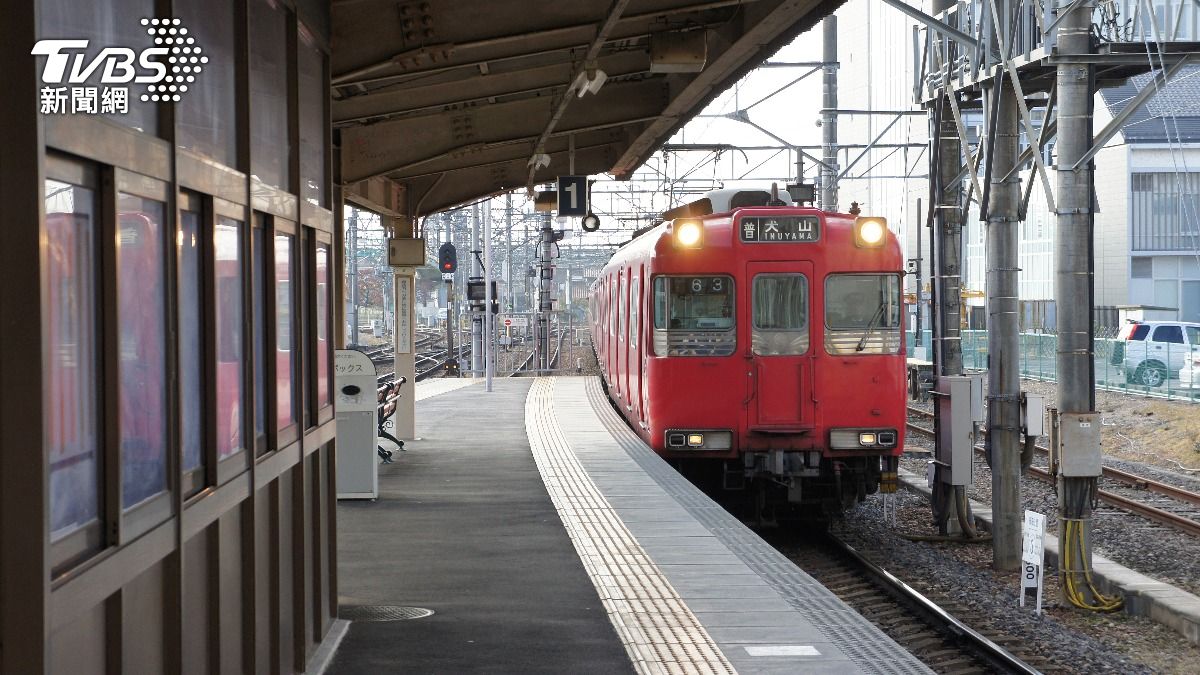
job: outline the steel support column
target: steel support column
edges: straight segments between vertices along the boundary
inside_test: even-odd
[[[994,135],[989,144],[992,167],[987,214],[985,253],[987,264],[986,274],[988,355],[988,440],[992,473],[993,567],[998,570],[1016,570],[1021,564],[1020,439],[1019,308],[1018,265],[1019,213],[1021,186],[1019,175],[1003,178],[1014,165],[1020,152],[1020,117],[1014,89],[998,77],[990,95],[1000,100],[988,109],[997,111]]]
[[[1093,135],[1092,111],[1094,88],[1093,68],[1085,63],[1062,63],[1057,66],[1058,113],[1057,118],[1057,234],[1055,246],[1056,277],[1055,298],[1057,317],[1057,404],[1062,420],[1062,453],[1059,496],[1059,532],[1063,534],[1068,523],[1079,528],[1080,538],[1070,544],[1071,555],[1060,556],[1060,579],[1065,579],[1067,570],[1081,570],[1091,568],[1091,503],[1096,487],[1100,464],[1099,434],[1083,431],[1100,424],[1094,417],[1094,371],[1092,329],[1093,285],[1093,168],[1090,161],[1077,168],[1072,167],[1090,151]],[[1058,50],[1064,54],[1089,54],[1094,50],[1089,28],[1095,0],[1084,0],[1062,18],[1058,32]],[[1080,583],[1082,594],[1090,600],[1086,583]],[[1067,0],[1059,0],[1059,6],[1067,6]]]

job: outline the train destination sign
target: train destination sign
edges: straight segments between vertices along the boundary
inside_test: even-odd
[[[818,218],[810,216],[746,216],[741,219],[739,229],[741,241],[770,243],[785,242],[805,243],[818,241],[820,234],[820,222]]]

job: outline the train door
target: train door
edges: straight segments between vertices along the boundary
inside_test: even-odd
[[[814,359],[811,339],[812,263],[752,262],[747,267],[749,302],[743,303],[743,322],[750,334],[750,340],[745,340],[745,357],[749,363],[748,420],[750,428],[765,431],[794,431],[813,426],[812,392]]]
[[[619,392],[625,407],[629,409],[628,380],[628,365],[629,353],[627,335],[628,285],[628,269],[620,269],[618,273],[618,291],[616,307],[617,311],[617,333],[618,357],[617,372]]]

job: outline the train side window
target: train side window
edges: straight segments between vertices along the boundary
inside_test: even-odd
[[[756,355],[801,355],[808,351],[810,343],[808,325],[809,306],[807,277],[800,274],[760,274],[754,277],[752,299],[752,349]]]
[[[223,216],[217,221],[213,235],[214,264],[216,383],[216,446],[218,461],[246,448],[241,422],[244,406],[243,384],[244,378],[243,332],[244,319],[243,304],[244,256],[242,250],[243,223]]]
[[[117,312],[118,430],[121,459],[121,505],[128,510],[167,490],[167,406],[165,289],[163,219],[165,206],[162,202],[119,192],[117,234]]]
[[[620,275],[617,288],[618,289],[617,304],[617,331],[618,341],[624,341],[625,337],[625,328],[627,324],[626,316],[628,304],[627,295],[628,288],[625,274],[623,271]]]
[[[831,274],[825,280],[825,350],[831,354],[893,354],[899,352],[901,340],[900,328],[901,286],[898,274]]]
[[[97,226],[96,193],[92,187],[48,178],[44,183],[46,262],[42,278],[43,300],[43,369],[44,441],[49,462],[49,534],[56,548],[54,559],[58,563],[100,546],[103,512],[101,508],[103,453],[99,424],[100,377],[98,371],[97,336],[99,332],[97,302],[100,286],[96,261]],[[63,545],[69,549],[58,554]]]
[[[629,343],[632,347],[636,347],[638,342],[638,337],[640,309],[640,285],[638,276],[633,276],[631,280],[629,299]]]
[[[666,329],[668,320],[667,313],[667,302],[666,277],[659,276],[655,278],[653,283],[654,293],[654,310],[653,325],[655,329]]]

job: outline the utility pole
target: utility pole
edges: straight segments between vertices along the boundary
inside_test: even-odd
[[[990,91],[989,113],[997,118],[989,122],[994,131],[989,142],[991,178],[987,208],[985,249],[988,361],[987,439],[991,471],[993,566],[995,570],[1010,571],[1020,568],[1022,539],[1020,487],[1021,458],[1020,451],[1019,298],[1018,273],[1019,208],[1021,196],[1021,178],[1014,169],[1020,153],[1020,112],[1014,87],[1006,85],[1002,71]],[[1008,30],[1012,7],[1006,2],[998,6],[1004,30]],[[1007,35],[1004,43],[1011,44],[1015,36]]]
[[[552,356],[550,345],[550,320],[553,309],[552,264],[554,241],[554,233],[550,212],[545,212],[542,225],[538,271],[538,283],[537,346],[538,354],[536,360],[539,369],[550,370]]]
[[[1093,133],[1092,111],[1094,87],[1094,69],[1085,62],[1064,61],[1055,66],[1058,101],[1057,123],[1057,215],[1055,304],[1057,309],[1057,374],[1058,440],[1061,446],[1059,484],[1059,539],[1069,545],[1071,556],[1060,556],[1060,575],[1065,599],[1075,604],[1105,603],[1109,599],[1093,597],[1081,571],[1091,569],[1092,506],[1102,468],[1099,418],[1095,411],[1095,400],[1092,322],[1093,294],[1093,167],[1090,161],[1077,169],[1072,168],[1091,148]],[[1093,53],[1090,25],[1095,0],[1083,0],[1071,11],[1067,0],[1059,0],[1060,11],[1068,12],[1059,23],[1057,39],[1058,52],[1066,57]]]
[[[506,196],[506,257],[505,291],[509,311],[516,311],[515,298],[515,292],[512,279],[513,267],[513,256],[512,233],[513,224],[512,215],[512,194],[510,191]]]
[[[491,214],[490,202],[488,202],[484,211],[484,285],[485,289],[484,322],[484,361],[485,391],[492,392],[495,355],[494,350],[494,316],[492,312],[492,307],[494,299],[492,282],[493,274]]]
[[[349,344],[358,345],[359,316],[358,311],[359,304],[358,261],[358,208],[350,207],[349,229],[347,247],[348,259],[346,276],[349,289],[350,310],[349,314],[350,322]]]
[[[483,308],[475,298],[468,298],[470,303],[471,317],[471,368],[473,377],[477,377],[483,374],[484,366],[483,323]],[[468,285],[470,289],[470,281],[482,280],[483,276],[479,260],[480,250],[480,209],[477,203],[472,210],[470,265],[471,274]]]
[[[823,108],[821,112],[823,164],[820,171],[820,209],[834,212],[837,208],[837,114],[838,98],[837,85],[838,58],[837,43],[837,16],[831,14],[822,20],[823,34]]]

